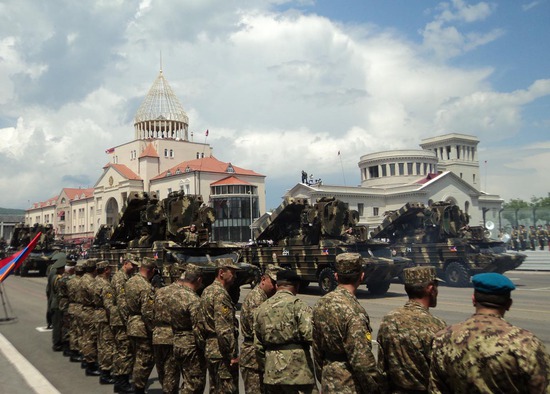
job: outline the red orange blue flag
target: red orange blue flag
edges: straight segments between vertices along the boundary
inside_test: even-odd
[[[0,261],[0,283],[4,281],[4,280],[11,272],[20,267],[20,266],[28,255],[30,254],[35,247],[41,235],[40,231],[27,246],[22,250],[17,252],[11,256],[7,257]]]

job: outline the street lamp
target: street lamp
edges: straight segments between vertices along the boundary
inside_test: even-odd
[[[253,220],[253,196],[252,191],[247,191],[247,195],[248,193],[250,197],[250,240],[253,240],[253,230],[252,226]]]

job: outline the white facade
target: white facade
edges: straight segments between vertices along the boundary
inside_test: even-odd
[[[349,204],[349,208],[357,210],[360,215],[360,223],[373,228],[383,221],[385,212],[399,209],[408,202],[419,202],[427,205],[437,201],[447,201],[455,203],[470,216],[470,224],[481,225],[489,220],[494,222],[498,221],[498,212],[501,208],[503,201],[498,195],[491,195],[479,190],[479,165],[477,157],[477,145],[479,141],[476,137],[453,133],[422,140],[422,150],[399,150],[373,153],[362,156],[358,164],[361,177],[361,185],[356,187],[336,186],[317,184],[298,184],[288,191],[284,197],[308,198],[312,203],[322,197],[335,197]]]
[[[249,238],[251,221],[265,211],[265,176],[250,170],[219,161],[212,156],[213,150],[209,144],[189,141],[188,118],[161,71],[137,113],[134,122],[134,140],[106,150],[110,162],[103,167],[103,173],[88,194],[65,193],[79,189],[63,189],[60,195],[43,203],[36,203],[25,213],[26,224],[42,223],[53,223],[57,233],[63,235],[65,239],[91,239],[101,224],[117,225],[119,214],[130,194],[137,192],[156,192],[159,198],[166,198],[170,192],[182,190],[187,194],[202,194],[204,202],[214,206],[215,201],[231,201],[234,207],[238,205],[239,209],[233,212],[232,221],[226,221],[226,229],[214,222],[218,236],[227,236],[240,239],[224,239],[238,241]],[[219,183],[226,185],[225,189],[216,187]],[[226,191],[227,195],[216,193]]]

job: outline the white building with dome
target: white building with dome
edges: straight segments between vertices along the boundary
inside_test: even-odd
[[[134,139],[124,144],[107,149],[108,162],[103,168],[103,172],[92,189],[63,189],[59,195],[44,202],[35,203],[26,211],[25,222],[30,225],[52,223],[58,235],[78,243],[88,243],[101,224],[116,225],[119,213],[131,193],[144,191],[150,193],[155,191],[160,198],[165,198],[172,191],[183,190],[187,194],[201,194],[205,202],[216,209],[217,219],[213,226],[213,239],[233,241],[247,241],[251,234],[250,225],[265,209],[265,176],[252,170],[239,167],[233,163],[220,161],[213,156],[213,149],[209,144],[194,142],[189,137],[189,119],[178,99],[170,87],[161,70],[136,114],[134,121]]]
[[[384,212],[398,209],[408,202],[419,202],[427,204],[437,201],[447,201],[455,203],[470,216],[470,223],[475,226],[491,221],[496,224],[503,201],[499,196],[482,191],[479,174],[479,164],[477,148],[479,141],[475,136],[455,133],[451,133],[422,140],[420,144],[421,149],[399,150],[372,153],[361,156],[358,163],[361,181],[360,185],[355,187],[300,183],[288,191],[285,196],[307,198],[313,203],[319,198],[333,196],[349,204],[350,209],[356,209],[360,216],[360,223],[368,225],[372,228],[380,224],[384,218]]]

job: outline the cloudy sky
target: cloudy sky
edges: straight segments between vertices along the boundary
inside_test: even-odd
[[[163,72],[187,112],[196,141],[204,142],[204,130],[210,130],[208,140],[217,158],[267,175],[267,208],[277,207],[284,192],[301,180],[301,169],[331,185],[359,185],[358,161],[362,154],[391,149],[416,149],[422,138],[453,132],[475,135],[480,139],[481,187],[507,199],[548,195],[550,177],[550,0],[503,1],[317,0],[115,0],[77,1],[0,0],[0,189],[0,207],[27,208],[32,203],[56,196],[63,187],[92,187],[108,159],[104,150],[134,139],[133,116],[159,72],[161,51]]]

